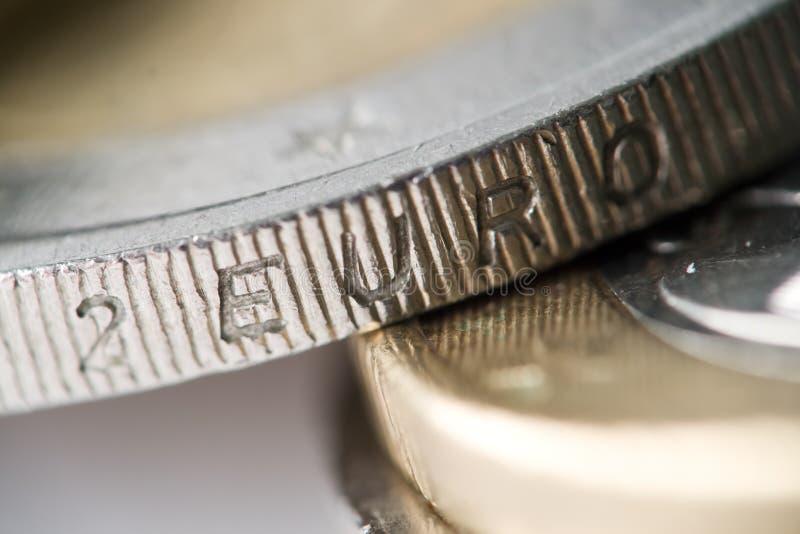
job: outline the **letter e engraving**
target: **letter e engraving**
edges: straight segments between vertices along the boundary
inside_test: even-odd
[[[537,246],[541,244],[540,238],[532,223],[530,217],[539,199],[538,188],[533,178],[529,176],[521,176],[503,181],[478,191],[477,198],[478,224],[480,232],[480,248],[481,260],[484,265],[496,265],[496,236],[497,232],[508,233],[515,230],[528,237],[533,246]],[[499,213],[494,213],[493,202],[501,195],[507,195],[515,192],[521,197],[512,209]]]
[[[285,321],[276,318],[260,322],[238,325],[235,318],[236,312],[240,310],[254,309],[256,305],[271,303],[271,296],[268,290],[259,290],[251,293],[235,294],[233,285],[235,277],[244,277],[262,271],[266,277],[266,269],[270,267],[282,267],[284,261],[282,255],[272,255],[266,258],[219,270],[220,319],[221,323],[221,338],[229,343],[237,340],[242,337],[257,338],[265,333],[279,333],[285,326]]]
[[[396,269],[395,274],[391,281],[374,289],[368,289],[362,281],[358,271],[357,257],[355,247],[355,236],[349,232],[342,233],[344,284],[346,294],[352,297],[360,305],[367,306],[377,301],[385,300],[405,289],[411,278],[410,235],[408,218],[406,214],[402,214],[394,219],[394,231],[396,247]]]

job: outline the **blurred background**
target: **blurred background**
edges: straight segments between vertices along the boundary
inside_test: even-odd
[[[527,2],[521,0],[343,0],[334,3],[317,0],[178,0],[166,3],[155,0],[126,1],[80,0],[72,2],[7,0],[0,5],[0,142],[57,139],[83,139],[112,133],[142,131],[269,106],[357,77],[405,60],[411,60],[509,14]]]
[[[156,391],[104,401],[0,418],[0,533],[33,533],[134,534],[162,532],[195,534],[269,532],[358,533],[358,521],[340,487],[337,462],[339,455],[339,411],[351,384],[346,347],[340,343],[234,373],[213,376]]]

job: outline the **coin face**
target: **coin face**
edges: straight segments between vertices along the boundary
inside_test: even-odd
[[[699,204],[786,155],[798,144],[800,16],[796,2],[761,0],[646,2],[616,1],[547,3],[404,67],[281,106],[148,134],[110,135],[97,142],[11,142],[0,148],[0,206],[8,216],[0,219],[0,365],[5,371],[0,410],[9,411],[136,391],[289,354],[426,311],[526,278],[666,215]]]
[[[655,235],[649,242],[649,250],[641,251],[604,266],[604,272],[611,287],[619,297],[651,331],[669,343],[712,363],[755,375],[796,382],[800,381],[800,336],[798,332],[798,259],[797,241],[800,236],[800,174],[793,169],[783,177],[742,193],[721,204],[712,212],[692,221],[685,229],[663,236]]]
[[[761,328],[755,319],[731,332],[709,324],[704,315],[691,316],[660,289],[666,287],[703,310],[725,306],[739,313],[773,314],[763,307],[794,273],[777,267],[761,270],[758,277],[737,276],[761,256],[789,258],[794,247],[795,212],[770,209],[770,217],[747,216],[729,209],[754,210],[754,200],[783,195],[795,172],[740,195],[721,205],[710,221],[702,217],[689,228],[728,224],[750,226],[750,230],[728,236],[695,230],[680,253],[693,257],[695,266],[662,252],[679,241],[653,234],[651,250],[631,253],[647,267],[604,278],[624,256],[615,253],[601,270],[587,263],[536,281],[526,293],[485,298],[361,337],[356,343],[356,360],[376,428],[391,459],[446,520],[470,532],[526,532],[539,528],[557,532],[593,530],[620,532],[662,531],[745,532],[756,527],[766,532],[789,532],[797,522],[800,499],[800,388],[796,382],[790,342],[776,335],[765,344],[746,328]],[[710,276],[695,285],[681,285],[685,276],[702,273],[706,268]],[[703,334],[703,344],[689,344],[683,338]],[[737,245],[740,235],[753,237],[751,246]],[[745,344],[737,354],[729,349],[736,344]],[[736,296],[721,290],[736,287]]]

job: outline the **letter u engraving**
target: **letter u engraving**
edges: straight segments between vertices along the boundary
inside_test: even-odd
[[[343,232],[342,239],[344,272],[343,277],[346,294],[350,296],[360,305],[367,306],[377,301],[386,300],[405,289],[411,279],[410,236],[408,217],[405,213],[396,217],[393,222],[396,248],[395,257],[396,269],[392,280],[387,284],[382,284],[373,289],[367,288],[358,272],[358,265],[355,244],[355,236],[349,232]]]

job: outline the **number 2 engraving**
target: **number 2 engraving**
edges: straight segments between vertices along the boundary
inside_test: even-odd
[[[90,360],[107,344],[112,334],[120,325],[125,319],[126,315],[124,306],[122,302],[119,298],[109,295],[101,294],[97,294],[90,297],[84,298],[76,309],[77,316],[81,318],[86,317],[89,311],[96,307],[104,307],[111,311],[111,318],[107,326],[99,335],[86,354],[80,357],[80,371],[85,373],[89,369],[105,371],[103,367],[93,367],[89,365]]]

